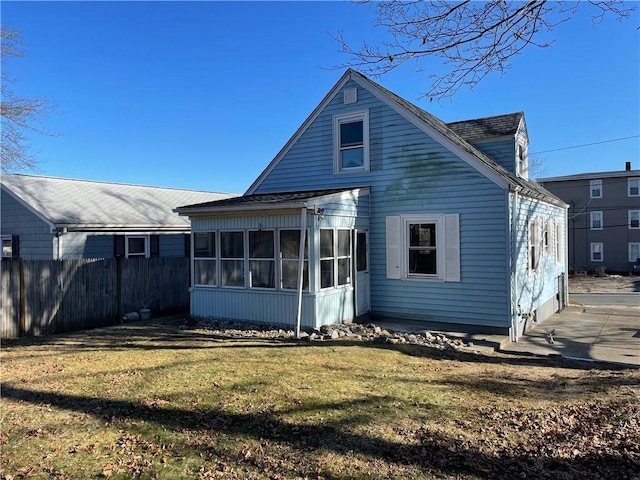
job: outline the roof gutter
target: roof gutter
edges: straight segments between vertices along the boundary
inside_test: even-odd
[[[75,232],[156,232],[172,232],[187,233],[191,230],[189,225],[181,226],[138,225],[122,224],[72,224],[58,223],[53,225],[53,231],[62,233]]]

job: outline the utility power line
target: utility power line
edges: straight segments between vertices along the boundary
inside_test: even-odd
[[[571,146],[554,149],[543,151],[529,153],[532,154],[538,154],[547,153],[565,150],[584,147],[596,145],[601,144],[614,142],[636,138],[640,137],[640,135],[634,135],[632,136],[624,137],[596,142],[585,144]]]

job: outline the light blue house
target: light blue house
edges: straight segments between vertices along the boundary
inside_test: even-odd
[[[322,325],[343,322],[365,315],[442,323],[451,328],[510,333],[513,338],[563,307],[567,296],[566,238],[566,204],[527,178],[528,135],[523,114],[519,113],[446,124],[353,70],[346,72],[242,197],[180,207],[177,212],[190,218],[193,232],[191,307],[192,315],[286,324],[317,328]]]

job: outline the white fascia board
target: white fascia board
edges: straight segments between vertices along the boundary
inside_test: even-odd
[[[370,83],[366,77],[355,77],[351,78],[363,87],[367,89],[387,105],[446,148],[454,154],[466,162],[497,185],[504,189],[508,189],[510,184],[508,181],[468,152],[462,149],[425,122],[403,107],[385,93],[379,89],[374,84]],[[473,149],[473,146],[469,144]]]
[[[255,212],[293,210],[299,211],[303,206],[311,210],[313,207],[310,201],[301,201],[299,202],[295,202],[279,203],[263,205],[237,205],[218,207],[208,207],[183,209],[179,209],[179,214],[183,216],[195,217],[202,216],[209,216],[219,214],[227,214],[232,213],[236,214],[246,212]]]
[[[23,206],[48,225],[50,229],[50,233],[53,233],[55,230],[55,224],[32,206],[4,185],[0,186],[12,197],[17,201]]]
[[[349,69],[323,99],[320,103],[307,118],[276,156],[251,185],[244,195],[249,195],[254,194],[257,189],[265,178],[269,175],[287,153],[326,107],[334,97],[352,77]]]
[[[169,226],[147,225],[113,224],[109,225],[101,224],[59,224],[55,224],[56,230],[65,229],[69,232],[100,232],[123,233],[139,232],[168,233],[179,233],[181,232],[188,233],[190,229],[190,225],[178,226]]]

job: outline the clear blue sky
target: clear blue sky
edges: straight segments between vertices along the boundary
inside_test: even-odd
[[[38,174],[66,177],[242,193],[261,172],[344,72],[330,69],[348,60],[328,33],[342,32],[356,44],[383,40],[385,32],[372,26],[373,6],[334,2],[1,2],[1,23],[22,31],[29,55],[6,64],[7,72],[20,81],[13,88],[20,95],[46,97],[58,103],[57,114],[47,118],[42,126],[61,135],[55,137],[35,136],[30,141],[41,162]],[[374,80],[447,122],[524,110],[531,141],[530,152],[540,152],[639,135],[640,129],[640,17],[636,11],[631,20],[621,23],[611,18],[596,26],[591,22],[592,10],[585,3],[576,17],[550,34],[557,41],[551,49],[526,49],[505,76],[492,75],[471,91],[462,89],[452,100],[430,103],[419,95],[427,90],[428,75],[416,72],[414,63]],[[640,170],[640,142],[637,138],[540,154],[544,161],[543,176],[623,169],[627,160]],[[443,65],[422,63],[427,69],[440,70]]]

